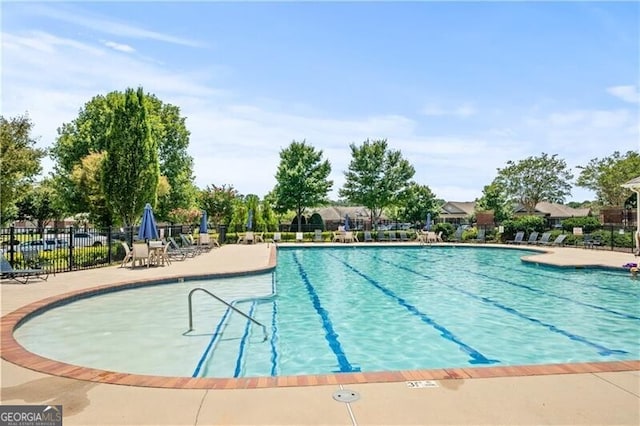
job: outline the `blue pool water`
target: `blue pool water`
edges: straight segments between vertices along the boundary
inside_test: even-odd
[[[530,251],[471,247],[352,247],[280,248],[276,273],[206,281],[191,281],[129,290],[83,299],[45,313],[26,322],[16,332],[16,339],[29,350],[53,359],[96,368],[142,374],[206,377],[260,376],[453,367],[607,361],[640,358],[640,283],[621,272],[590,269],[559,269],[524,263],[519,260]],[[194,330],[186,333],[188,318],[186,294],[195,287],[203,287],[229,301],[267,327],[266,340],[262,328],[203,294],[194,295]]]

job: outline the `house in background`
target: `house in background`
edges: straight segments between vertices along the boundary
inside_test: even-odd
[[[555,226],[559,227],[562,220],[574,217],[585,217],[590,215],[592,209],[586,208],[576,209],[565,205],[547,202],[541,202],[537,204],[533,215],[539,216],[544,218],[550,228]],[[444,203],[437,221],[450,223],[456,225],[469,224],[469,220],[475,214],[475,202],[450,202]],[[516,217],[528,215],[525,208],[521,205],[516,205],[514,209],[514,216]]]
[[[440,209],[440,213],[437,219],[438,222],[444,222],[456,225],[469,224],[469,220],[475,211],[476,202],[464,202],[448,201]]]
[[[329,231],[333,230],[337,230],[339,226],[344,224],[345,216],[348,214],[351,228],[355,230],[368,230],[372,229],[371,224],[370,210],[363,206],[330,206],[326,207],[318,208],[308,210],[307,217],[311,217],[312,214],[316,213],[320,215],[325,225],[325,229]],[[379,219],[381,224],[389,219],[383,214]]]
[[[546,221],[549,228],[560,227],[562,220],[574,217],[585,217],[590,215],[592,209],[586,208],[576,209],[565,205],[547,202],[541,202],[536,205],[533,215],[543,217]],[[514,210],[515,217],[528,215],[525,209],[522,205],[517,205]]]

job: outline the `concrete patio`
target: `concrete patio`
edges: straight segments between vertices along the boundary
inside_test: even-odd
[[[2,358],[0,403],[13,405],[32,404],[63,405],[64,425],[385,425],[488,424],[535,425],[539,424],[640,425],[640,361],[631,361],[620,371],[556,374],[569,372],[557,367],[538,375],[527,374],[504,377],[470,378],[461,371],[452,372],[453,379],[435,380],[427,387],[411,386],[420,377],[406,373],[403,380],[380,383],[343,383],[331,378],[312,386],[281,386],[252,389],[174,389],[121,385],[74,379],[46,374],[8,362]],[[50,276],[48,281],[22,285],[2,280],[2,317],[24,306],[45,298],[98,286],[167,277],[178,279],[190,275],[254,271],[268,268],[273,261],[273,244],[227,245],[183,262],[175,262],[169,267],[129,269],[115,266]],[[545,253],[526,256],[526,261],[564,266],[598,266],[616,267],[639,260],[631,254],[578,248],[550,248]],[[335,401],[332,394],[343,389],[357,393],[360,399],[349,403]],[[630,285],[640,285],[640,280],[630,280]],[[3,339],[2,356],[7,351]]]

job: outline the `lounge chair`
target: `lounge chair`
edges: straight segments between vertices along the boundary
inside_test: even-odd
[[[304,239],[303,232],[296,232],[295,236],[296,240],[296,242],[303,242]]]
[[[536,241],[535,244],[540,245],[545,245],[549,243],[550,235],[551,237],[551,232],[544,232],[541,237],[540,240]]]
[[[531,232],[526,243],[529,244],[536,244],[538,235],[539,233],[536,231],[532,231],[534,232]]]
[[[46,269],[30,268],[18,269],[14,269],[7,259],[4,256],[4,254],[0,253],[0,273],[2,278],[8,278],[23,284],[27,284],[30,278],[38,278],[45,281],[48,279],[48,273]]]
[[[473,241],[481,243],[485,243],[486,241],[486,230],[483,228],[482,228],[478,230],[476,238],[471,241]]]
[[[399,240],[403,242],[408,242],[409,240],[408,236],[406,231],[399,231]]]
[[[388,240],[391,241],[397,241],[396,232],[397,231],[392,230],[390,231],[388,231]]]
[[[180,234],[180,236],[182,243],[182,247],[187,249],[194,250],[196,254],[199,254],[204,250],[196,244],[191,238],[191,235],[188,236],[184,234]]]
[[[316,229],[314,232],[314,237],[313,241],[316,242],[324,242],[324,239],[322,235],[322,231],[320,229]]]
[[[278,243],[281,242],[281,233],[279,232],[274,232],[272,239],[273,244],[274,243]]]
[[[567,235],[568,234],[560,234],[554,241],[548,244],[548,245],[555,246],[564,246],[564,240],[566,239]]]
[[[513,240],[509,240],[505,242],[508,244],[521,244],[523,241],[524,235],[524,231],[518,231],[515,236]]]
[[[377,234],[377,240],[380,241],[388,241],[387,237],[386,236],[384,231],[383,230],[379,230]]]
[[[374,241],[372,236],[371,231],[364,231],[364,242],[372,242]]]
[[[461,226],[457,228],[453,236],[453,241],[457,242],[461,242],[462,240],[462,235],[464,231],[464,230]]]
[[[180,251],[182,253],[187,257],[194,257],[197,253],[198,255],[199,251],[192,247],[188,246],[179,246],[173,237],[169,237],[168,240],[170,247],[169,251],[172,252]]]

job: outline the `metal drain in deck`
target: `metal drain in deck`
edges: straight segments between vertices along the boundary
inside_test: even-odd
[[[333,393],[333,399],[339,402],[350,403],[356,401],[360,399],[359,393],[351,390],[345,389],[340,390]]]

